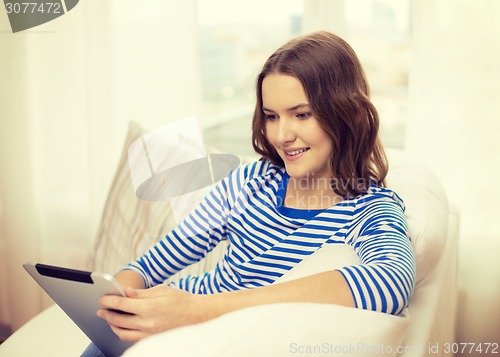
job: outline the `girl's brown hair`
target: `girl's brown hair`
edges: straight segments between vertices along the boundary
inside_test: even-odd
[[[318,32],[291,40],[271,55],[257,78],[256,89],[257,97],[252,126],[252,140],[255,151],[277,165],[284,166],[284,162],[267,139],[265,130],[266,122],[262,107],[262,81],[269,73],[280,73],[293,76],[300,80],[306,93],[313,114],[332,141],[332,155],[330,163],[332,175],[332,188],[338,194],[344,197],[353,197],[367,192],[370,183],[385,186],[385,179],[388,169],[387,160],[378,136],[379,120],[377,112],[369,98],[369,88],[363,69],[355,52],[344,40],[333,34],[326,32]]]

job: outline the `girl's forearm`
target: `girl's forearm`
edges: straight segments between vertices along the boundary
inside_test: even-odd
[[[136,272],[132,270],[122,270],[115,275],[115,279],[124,287],[131,287],[137,289],[144,289],[145,287],[143,278]]]
[[[292,281],[253,289],[241,290],[231,292],[208,295],[201,297],[204,301],[204,316],[203,320],[209,320],[230,312],[253,306],[275,303],[292,302],[309,302],[341,305],[351,307],[356,307],[349,286],[340,272],[332,270]]]

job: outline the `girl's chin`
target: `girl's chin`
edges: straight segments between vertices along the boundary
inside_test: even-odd
[[[298,170],[295,168],[286,167],[286,170],[289,177],[295,179],[306,179],[315,177],[315,176],[314,172],[311,172],[303,170]]]
[[[289,177],[297,180],[298,179],[306,180],[313,179],[324,179],[330,181],[331,177],[331,176],[323,174],[321,174],[318,172],[313,170],[309,170],[299,169],[298,168],[285,165],[285,168],[287,173]]]

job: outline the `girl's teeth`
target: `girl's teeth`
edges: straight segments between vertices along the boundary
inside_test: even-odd
[[[301,150],[297,150],[289,152],[288,151],[288,155],[293,156],[294,156],[303,152],[307,150],[308,149],[299,149]]]

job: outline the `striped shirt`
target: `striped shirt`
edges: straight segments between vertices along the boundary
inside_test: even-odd
[[[227,251],[214,269],[199,276],[188,276],[175,283],[178,288],[194,293],[206,294],[258,287],[271,284],[305,258],[326,244],[346,244],[352,247],[360,258],[360,264],[338,269],[347,281],[357,307],[394,314],[398,314],[407,306],[414,287],[415,273],[415,256],[408,236],[403,202],[392,190],[372,185],[366,194],[347,199],[327,209],[321,210],[298,210],[281,206],[288,178],[284,168],[276,166],[265,159],[239,168],[217,184],[190,215],[146,253],[126,268],[137,271],[143,278],[147,287],[158,285],[180,270],[200,260],[222,240],[229,240]]]

